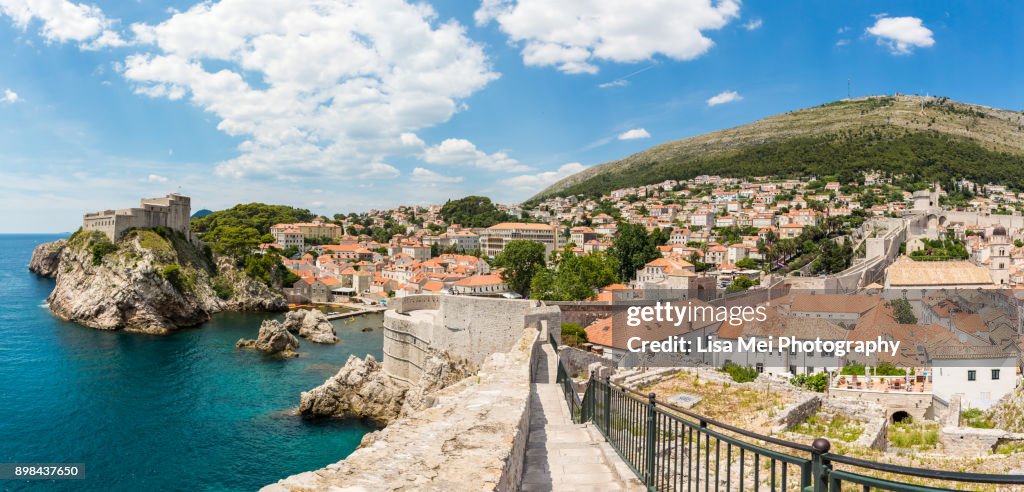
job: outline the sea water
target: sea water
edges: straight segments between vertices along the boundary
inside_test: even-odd
[[[294,415],[300,392],[317,386],[341,367],[350,354],[382,356],[381,315],[373,314],[334,322],[341,343],[321,346],[301,339],[300,358],[279,360],[251,350],[235,350],[238,338],[255,338],[262,319],[283,317],[279,314],[221,313],[203,325],[163,336],[97,330],[56,319],[44,305],[55,281],[32,274],[26,270],[33,248],[60,235],[0,235],[0,463],[53,462],[84,463],[86,479],[71,481],[0,481],[0,490],[215,490],[219,491],[254,490],[292,474],[322,467],[348,456],[371,428],[359,421],[307,420]]]

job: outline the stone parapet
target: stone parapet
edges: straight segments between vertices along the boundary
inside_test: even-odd
[[[478,374],[437,392],[432,407],[401,417],[382,430],[367,435],[360,447],[347,458],[322,469],[294,475],[262,489],[266,492],[302,492],[337,490],[383,491],[406,490],[439,491],[467,490],[482,491],[510,491],[519,489],[529,430],[531,361],[537,346],[539,331],[528,326],[508,352],[492,354],[483,362]]]

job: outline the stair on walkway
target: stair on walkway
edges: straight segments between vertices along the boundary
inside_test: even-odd
[[[530,428],[521,490],[525,492],[546,491],[591,491],[646,490],[636,477],[592,424],[573,424],[561,386],[555,383],[557,372],[557,357],[551,346],[545,343],[535,362],[534,371],[534,380],[531,389]]]

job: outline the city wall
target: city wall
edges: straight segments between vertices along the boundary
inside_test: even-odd
[[[417,295],[396,299],[384,318],[384,369],[390,375],[408,382],[416,382],[423,372],[426,358],[432,353],[445,353],[450,359],[466,362],[471,370],[476,370],[489,355],[496,353],[507,352],[522,335],[524,328],[531,327],[546,335],[549,326],[556,340],[560,340],[561,312],[555,307],[542,306],[538,301],[443,295]]]
[[[491,354],[483,363],[476,377],[466,379],[435,394],[435,406],[399,418],[384,429],[367,435],[358,449],[345,459],[321,469],[295,475],[263,488],[262,492],[300,492],[336,490],[370,491],[419,490],[444,491],[455,490],[510,491],[520,489],[529,433],[531,361],[543,341],[541,332],[529,327],[519,330],[519,336],[508,352]]]

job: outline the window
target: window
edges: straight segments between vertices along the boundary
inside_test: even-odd
[[[796,375],[796,366],[794,365],[790,365],[789,368],[789,372],[794,375]]]
[[[976,370],[968,370],[967,373],[967,377],[968,381],[976,381]]]
[[[763,363],[757,363],[756,366],[756,372],[760,374],[764,372],[764,367]]]
[[[999,380],[1000,378],[1000,369],[992,369],[991,372],[991,379],[994,380]]]

